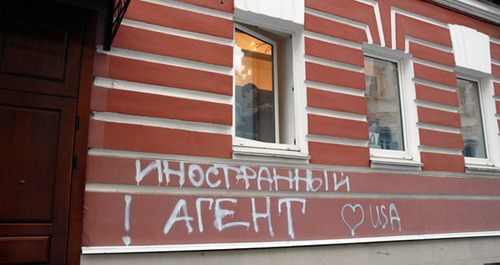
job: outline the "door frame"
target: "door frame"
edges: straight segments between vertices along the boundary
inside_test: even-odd
[[[80,69],[80,80],[78,89],[77,108],[77,118],[78,128],[75,132],[73,153],[76,158],[76,164],[72,174],[71,180],[69,218],[67,248],[66,264],[76,265],[80,264],[82,241],[84,202],[86,165],[88,150],[88,141],[90,114],[91,91],[93,84],[93,79],[94,59],[96,52],[97,13],[98,12],[82,9],[78,11],[81,12],[85,19],[85,28]]]

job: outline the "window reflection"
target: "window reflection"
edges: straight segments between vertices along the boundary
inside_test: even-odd
[[[236,109],[235,117],[236,129],[236,136],[244,138],[266,142],[275,142],[274,96],[273,73],[273,45],[248,34],[236,28],[235,35],[234,60],[235,74],[235,87]]]
[[[457,79],[459,102],[459,112],[461,119],[461,133],[463,137],[464,148],[462,154],[467,157],[487,158],[486,154],[483,125],[482,120],[480,102],[479,97],[478,84],[469,80]]]
[[[397,63],[391,62],[369,57],[365,57],[365,66],[364,70],[366,81],[366,91],[368,110],[367,118],[369,123],[369,148],[392,150],[404,150],[402,122],[400,96],[398,76],[398,67]]]

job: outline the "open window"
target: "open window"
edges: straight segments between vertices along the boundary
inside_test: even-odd
[[[264,156],[305,160],[309,158],[300,147],[299,139],[299,118],[297,108],[296,88],[301,86],[297,81],[296,69],[298,62],[294,58],[298,48],[295,42],[294,33],[255,26],[245,23],[235,23],[233,65],[234,69],[234,142],[233,152],[237,156]]]
[[[235,45],[234,49],[235,65],[235,135],[240,138],[270,143],[280,143],[279,124],[279,96],[277,72],[277,41],[242,26],[238,26],[235,30]]]

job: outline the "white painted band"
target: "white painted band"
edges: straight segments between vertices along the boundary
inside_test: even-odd
[[[431,234],[408,235],[396,236],[356,238],[336,239],[314,240],[290,241],[262,242],[213,243],[201,244],[186,244],[164,245],[134,246],[111,246],[89,247],[82,247],[82,254],[100,254],[123,253],[136,253],[159,252],[188,251],[222,250],[237,249],[273,248],[280,247],[322,246],[327,245],[351,244],[358,243],[365,243],[388,242],[401,241],[424,240],[447,239],[478,237],[485,237],[500,236],[500,231],[487,231],[483,232],[473,232],[453,233]]]

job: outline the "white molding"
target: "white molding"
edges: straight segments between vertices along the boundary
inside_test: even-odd
[[[453,53],[453,51],[452,47],[449,47],[445,46],[435,43],[431,42],[421,39],[411,36],[406,36],[406,42],[411,42],[415,43],[432,48],[438,50],[449,53]]]
[[[418,128],[423,129],[431,130],[435,131],[451,133],[456,134],[461,134],[460,132],[460,128],[451,127],[427,123],[418,122],[417,125]]]
[[[166,195],[195,196],[211,196],[218,197],[227,196],[250,197],[261,197],[280,198],[287,197],[333,199],[387,199],[440,200],[468,200],[472,201],[491,200],[500,201],[500,195],[496,194],[474,194],[454,193],[450,194],[442,193],[401,193],[355,192],[334,192],[323,189],[316,191],[297,190],[296,186],[276,190],[272,188],[252,189],[248,188],[234,188],[222,186],[217,188],[206,188],[182,186],[168,186],[165,182],[158,185],[115,184],[97,183],[86,183],[85,188],[85,192],[120,194]],[[296,168],[294,165],[292,169],[297,169],[309,165],[307,164],[298,164]],[[412,171],[401,173],[419,175]],[[274,169],[281,169],[278,167],[267,167],[271,171]],[[229,164],[234,166],[234,163]]]
[[[94,85],[100,87],[135,92],[152,94],[162,96],[167,96],[187,99],[211,102],[215,103],[226,104],[232,104],[231,100],[232,98],[231,96],[186,89],[147,84],[127,81],[102,77],[95,77],[94,81]]]
[[[422,65],[433,68],[441,70],[448,72],[453,73],[454,69],[454,67],[449,66],[441,64],[435,62],[429,61],[414,57],[412,57],[412,61],[416,64]]]
[[[372,168],[380,168],[399,171],[404,170],[413,170],[413,171],[417,170],[421,170],[421,169],[424,164],[419,162],[414,161],[410,159],[401,159],[382,157],[371,156],[370,159]]]
[[[305,24],[304,23],[304,0],[255,0],[251,1],[241,0],[234,0],[234,8],[235,16],[242,17],[244,13],[252,13],[255,15],[263,16],[280,20],[301,25]]]
[[[466,172],[469,173],[483,175],[493,175],[500,176],[500,167],[496,167],[489,165],[479,165],[467,164],[466,167]]]
[[[350,71],[360,73],[364,72],[363,71],[363,67],[332,60],[322,58],[308,55],[303,56],[305,57],[306,62],[309,62],[321,65]]]
[[[344,46],[350,48],[357,49],[361,49],[362,45],[362,44],[334,37],[314,32],[308,31],[304,31],[304,35],[305,37],[313,39],[318,40],[332,44],[334,44]]]
[[[351,172],[375,174],[394,174],[394,170],[382,169],[378,169],[367,167],[342,166],[322,164],[306,164],[288,163],[285,161],[271,161],[265,160],[251,161],[253,160],[242,161],[232,158],[220,158],[197,156],[180,155],[157,153],[132,151],[111,149],[95,148],[89,148],[88,152],[88,156],[125,158],[130,159],[147,159],[151,160],[158,159],[164,159],[174,161],[181,161],[191,163],[206,163],[229,164],[231,165],[244,163],[248,166],[263,166],[281,168],[288,168],[290,167],[302,169],[321,170],[327,170],[339,172]],[[498,179],[500,177],[484,175],[479,176],[467,173],[439,171],[421,171],[417,172],[413,171],[408,171],[403,174],[415,176],[424,176],[440,178],[441,177],[446,177],[472,179],[482,178],[483,179]]]
[[[415,84],[418,84],[427,86],[438,89],[451,92],[456,92],[456,87],[446,85],[430,81],[416,78],[414,78],[412,79]]]
[[[287,247],[314,246],[348,244],[363,243],[390,242],[420,240],[451,239],[478,237],[496,237],[500,236],[500,231],[483,231],[481,232],[471,232],[451,233],[429,234],[406,235],[394,236],[371,237],[357,238],[331,239],[317,240],[287,241],[253,242],[210,243],[202,244],[186,244],[164,245],[123,246],[82,247],[82,255],[93,254],[129,253],[167,252],[182,251],[222,250],[237,249],[249,249],[266,248]]]
[[[462,155],[462,150],[449,148],[440,147],[434,146],[430,146],[420,145],[418,147],[421,152],[427,152],[440,154],[455,155]]]
[[[361,97],[365,97],[365,91],[359,89],[347,87],[340,86],[312,81],[306,80],[305,83],[306,86],[312,88],[320,90],[332,92],[337,93],[354,96]]]
[[[474,29],[459,25],[449,25],[451,41],[452,41],[456,66],[459,67],[470,69],[487,74],[491,74],[492,69],[491,64],[491,57],[489,36]]]
[[[434,102],[417,99],[416,98],[415,102],[417,106],[422,107],[438,110],[453,113],[458,113],[458,107],[444,104],[436,103]]]
[[[391,35],[392,49],[396,50],[397,49],[396,22],[396,16],[397,14],[401,15],[430,24],[444,28],[448,28],[448,25],[442,22],[417,14],[398,8],[394,7],[391,7]],[[406,35],[405,37],[405,42],[406,40]]]
[[[316,10],[308,8],[305,8],[305,13],[319,17],[324,19],[343,24],[360,29],[365,31],[367,38],[367,42],[371,44],[373,43],[373,39],[371,33],[371,31],[369,25],[356,21],[342,17],[337,16],[332,14]]]
[[[213,9],[203,7],[174,0],[141,0],[143,1],[151,3],[170,7],[180,9],[197,13],[225,19],[232,20],[234,16],[230,13],[225,12]]]
[[[480,1],[474,0],[430,0],[430,1],[459,10],[478,17],[491,21],[495,23],[500,24],[500,8],[495,6],[491,4],[484,3]]]
[[[166,65],[179,67],[203,71],[219,74],[228,75],[233,75],[233,71],[231,67],[221,66],[208,63],[201,62],[189,60],[168,56],[166,56],[148,53],[118,48],[111,48],[110,51],[105,51],[100,44],[97,47],[97,52],[103,54],[125,58],[161,64]]]
[[[235,159],[242,160],[249,160],[260,161],[264,159],[268,160],[277,159],[280,161],[286,160],[290,163],[308,163],[310,158],[308,154],[304,153],[299,150],[284,150],[278,149],[262,148],[251,146],[241,146],[233,145],[233,154]]]
[[[214,124],[210,123],[186,121],[163,118],[159,118],[142,116],[107,112],[92,112],[91,119],[99,121],[117,123],[137,125],[172,129],[192,131],[195,132],[211,133],[218,134],[231,135],[231,127],[226,125]]]
[[[349,138],[339,137],[327,136],[321,135],[309,134],[305,136],[309,141],[322,143],[333,144],[349,146],[360,147],[368,147],[368,140],[361,140]]]
[[[379,6],[377,1],[371,0],[355,0],[355,1],[368,5],[372,6],[376,21],[377,25],[377,28],[379,35],[381,46],[385,47],[386,45],[385,40],[385,36],[381,19],[381,14]]]
[[[228,46],[232,46],[233,40],[215,36],[199,33],[187,31],[166,27],[161,26],[133,20],[123,19],[121,24],[123,25],[155,32],[171,35],[192,39],[202,41]]]
[[[336,118],[354,121],[367,122],[367,120],[366,115],[347,112],[338,111],[327,109],[323,109],[311,107],[307,107],[306,109],[308,114],[318,115],[320,116]]]

